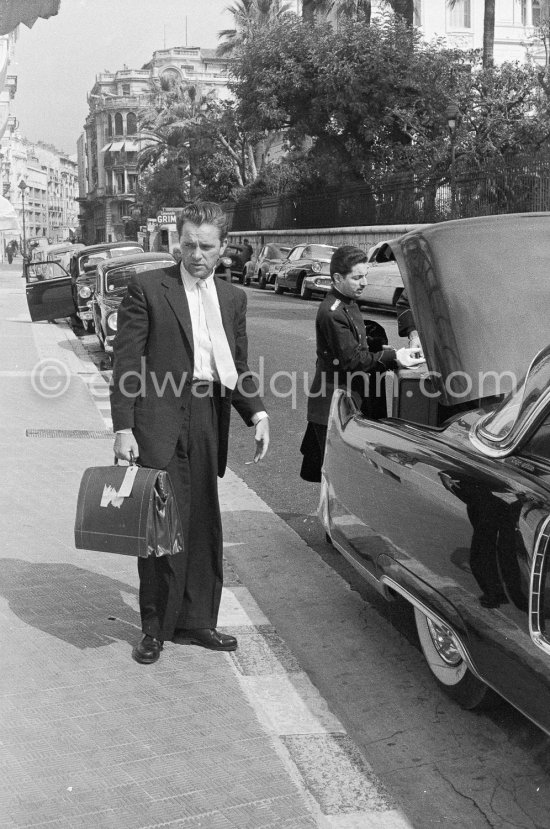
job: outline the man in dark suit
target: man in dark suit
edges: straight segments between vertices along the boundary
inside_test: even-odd
[[[222,586],[222,533],[217,484],[226,467],[231,404],[247,424],[255,426],[255,462],[264,457],[270,440],[267,414],[247,364],[246,293],[213,275],[227,242],[226,216],[217,204],[202,202],[184,206],[177,224],[182,255],[181,263],[165,270],[139,274],[131,281],[118,313],[118,331],[114,346],[114,364],[111,400],[116,457],[127,460],[139,456],[142,465],[167,470],[174,487],[183,529],[184,551],[175,555],[138,559],[143,638],[133,651],[134,660],[146,664],[157,661],[165,641],[193,644],[216,650],[235,650],[238,640],[216,629]]]

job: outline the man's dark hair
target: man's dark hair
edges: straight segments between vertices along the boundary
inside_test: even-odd
[[[176,224],[178,235],[181,236],[182,227],[185,222],[189,222],[199,226],[203,224],[211,224],[219,228],[221,241],[226,238],[228,230],[228,221],[227,216],[219,204],[213,202],[203,201],[190,202],[182,208],[179,213]]]
[[[336,249],[332,256],[330,264],[330,274],[332,279],[336,272],[344,276],[350,273],[353,268],[356,264],[367,262],[368,258],[366,252],[355,246],[351,245],[345,245]]]

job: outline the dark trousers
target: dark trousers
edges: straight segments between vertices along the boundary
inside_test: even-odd
[[[170,640],[177,628],[216,628],[223,581],[223,544],[217,482],[218,458],[218,424],[220,405],[219,390],[204,396],[193,393],[185,412],[184,420],[174,454],[166,469],[169,474],[175,491],[183,529],[184,551],[173,556],[138,558],[138,571],[140,579],[139,600],[143,632],[161,640]]]

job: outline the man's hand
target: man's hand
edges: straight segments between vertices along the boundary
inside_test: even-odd
[[[269,417],[264,417],[263,419],[259,420],[255,427],[255,446],[254,463],[256,463],[260,460],[263,459],[267,452],[269,445],[270,436],[269,435]]]
[[[115,457],[121,460],[125,460],[129,462],[133,459],[135,460],[139,454],[139,448],[134,436],[132,433],[118,433],[115,435],[114,448],[114,453]]]
[[[396,353],[396,359],[399,366],[405,368],[415,367],[424,362],[424,358],[420,349],[415,349],[401,348]]]

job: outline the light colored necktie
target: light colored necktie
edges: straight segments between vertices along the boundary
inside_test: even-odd
[[[229,389],[234,389],[237,382],[238,376],[223,325],[219,307],[214,296],[215,287],[212,283],[209,287],[203,280],[199,281],[201,298],[208,330],[210,337],[216,369],[221,384]]]

